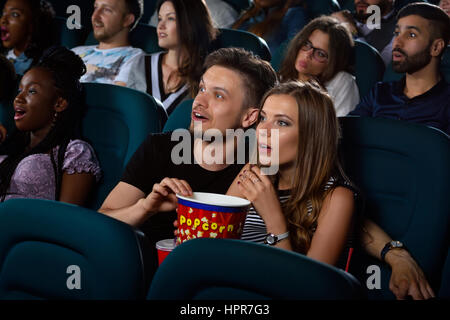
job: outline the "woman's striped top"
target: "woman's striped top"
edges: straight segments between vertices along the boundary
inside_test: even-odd
[[[260,216],[256,211],[254,207],[251,207],[246,217],[242,234],[240,239],[254,242],[263,244],[267,234],[266,226],[263,220]],[[355,190],[349,182],[342,179],[338,179],[332,176],[329,181],[325,184],[324,190],[328,190],[332,187],[342,186],[347,188],[353,191],[356,198],[357,194]],[[346,263],[346,257],[349,250],[353,245],[353,232],[350,233],[343,255],[338,264],[338,266],[344,268]],[[279,200],[281,204],[285,203],[289,199],[290,195],[290,190],[279,190],[278,193]],[[312,213],[312,207],[311,203],[308,203],[308,214]]]

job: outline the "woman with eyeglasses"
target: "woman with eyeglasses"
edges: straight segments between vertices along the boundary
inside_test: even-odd
[[[333,100],[337,116],[344,116],[354,109],[359,102],[359,92],[355,79],[351,74],[351,59],[353,52],[354,41],[351,34],[347,27],[334,18],[323,16],[313,20],[304,27],[290,42],[279,72],[282,81],[299,80],[306,80],[313,79],[319,82],[328,92]]]

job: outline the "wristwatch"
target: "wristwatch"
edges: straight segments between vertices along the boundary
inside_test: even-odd
[[[389,251],[392,249],[405,249],[405,247],[403,243],[397,240],[393,240],[393,241],[388,242],[384,247],[381,252],[381,259],[384,263],[385,261],[385,257],[388,251]]]
[[[289,231],[279,235],[276,235],[272,233],[267,234],[265,239],[264,243],[270,245],[274,245],[284,239],[288,238],[289,234]]]

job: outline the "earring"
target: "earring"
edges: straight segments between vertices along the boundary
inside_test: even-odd
[[[58,112],[55,112],[52,123],[52,127],[54,127],[56,124],[58,116]]]

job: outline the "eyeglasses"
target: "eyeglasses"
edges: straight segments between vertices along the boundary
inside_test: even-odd
[[[323,50],[322,49],[313,47],[311,42],[310,41],[306,41],[301,47],[300,49],[303,51],[307,52],[311,50],[313,50],[313,58],[319,62],[322,63],[326,63],[324,62],[328,61],[328,54]]]

